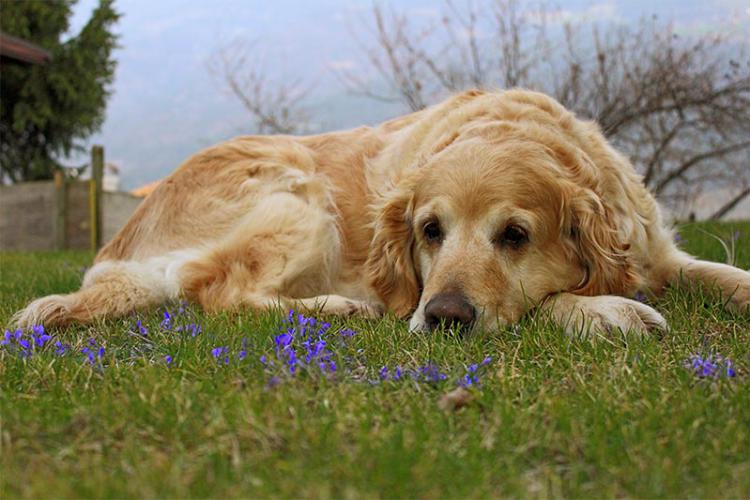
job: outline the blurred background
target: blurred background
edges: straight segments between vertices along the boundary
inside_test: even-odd
[[[744,0],[637,0],[533,2],[506,0],[376,2],[349,0],[296,1],[70,0],[53,2],[1,1],[2,56],[1,135],[2,185],[50,179],[62,168],[66,178],[87,179],[91,144],[103,144],[105,155],[103,191],[126,192],[140,199],[185,159],[202,148],[237,135],[260,133],[316,133],[377,122],[433,104],[453,92],[472,87],[499,89],[520,86],[548,92],[580,116],[598,120],[609,139],[629,157],[673,219],[750,218],[750,4]]]

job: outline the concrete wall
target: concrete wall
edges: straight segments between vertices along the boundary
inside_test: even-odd
[[[0,187],[0,250],[53,250],[57,248],[58,193],[53,181],[39,181]],[[90,183],[83,181],[69,181],[66,189],[65,248],[74,249],[91,249],[91,228],[89,199],[90,191]],[[127,221],[142,200],[126,193],[114,192],[103,192],[102,197],[101,232],[103,244],[110,240]]]
[[[56,200],[54,183],[51,181],[22,183],[9,186],[0,185],[0,249],[7,250],[51,250],[55,248],[55,232]]]

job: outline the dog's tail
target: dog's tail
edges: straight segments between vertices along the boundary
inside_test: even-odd
[[[95,320],[122,316],[141,308],[161,303],[167,300],[177,298],[180,293],[178,271],[194,252],[178,251],[162,257],[154,257],[141,261],[106,261],[95,264],[85,275],[81,289],[73,293],[62,295],[51,295],[35,300],[14,315],[11,321],[15,327],[28,327],[41,324],[47,327],[65,325],[71,323],[90,323]]]

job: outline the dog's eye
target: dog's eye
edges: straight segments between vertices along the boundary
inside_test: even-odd
[[[423,231],[425,238],[428,243],[438,243],[442,241],[443,235],[441,227],[437,221],[429,221],[423,226]]]
[[[528,242],[528,234],[522,227],[511,224],[506,227],[497,239],[498,243],[504,246],[508,246],[512,248],[518,248]]]

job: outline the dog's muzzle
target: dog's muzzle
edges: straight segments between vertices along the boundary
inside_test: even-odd
[[[441,324],[448,328],[457,329],[467,331],[471,328],[476,318],[476,313],[475,309],[464,295],[460,293],[443,293],[433,296],[427,304],[424,309],[425,322],[430,330],[438,328]]]

